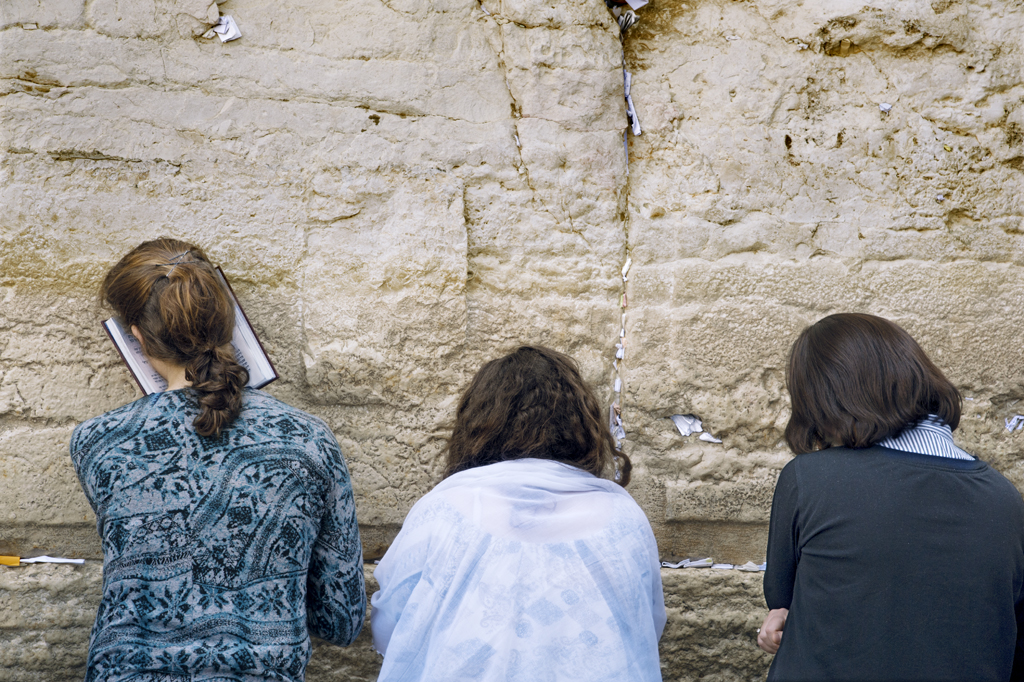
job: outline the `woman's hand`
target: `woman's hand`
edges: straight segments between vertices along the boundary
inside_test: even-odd
[[[778,651],[782,639],[783,631],[790,610],[785,608],[776,609],[770,610],[758,632],[757,642],[759,647],[767,653],[774,654]]]

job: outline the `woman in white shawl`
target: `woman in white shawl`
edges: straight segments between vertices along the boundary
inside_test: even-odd
[[[397,538],[374,572],[381,590],[373,595],[371,621],[375,648],[385,656],[379,680],[394,682],[476,680],[539,682],[570,680],[647,682],[661,680],[658,645],[666,620],[655,539],[644,513],[625,490],[631,466],[627,457],[616,448],[599,403],[570,357],[542,347],[522,347],[508,356],[489,362],[477,373],[458,405],[442,482],[413,506]],[[610,473],[618,483],[600,477]]]

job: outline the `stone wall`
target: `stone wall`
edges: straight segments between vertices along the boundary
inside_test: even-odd
[[[1003,428],[1024,399],[1024,206],[1024,9],[1012,2],[926,0],[653,0],[620,45],[618,28],[600,0],[384,0],[373,2],[305,0],[7,0],[0,4],[0,482],[0,554],[100,557],[94,521],[66,455],[74,425],[138,395],[100,327],[95,291],[105,270],[141,239],[167,234],[198,242],[222,264],[282,376],[269,392],[329,421],[352,469],[366,557],[380,556],[412,503],[437,480],[439,454],[458,392],[481,363],[521,343],[544,343],[575,356],[608,405],[618,399],[636,473],[630,490],[648,513],[664,554],[762,561],[773,479],[790,456],[780,438],[788,413],[782,360],[796,332],[825,314],[854,309],[888,316],[906,327],[968,396],[959,440],[1024,488],[1021,436]],[[55,680],[78,675],[99,573],[92,560],[83,568],[1,568],[0,677]],[[663,645],[667,679],[748,679],[765,670],[750,636],[762,614],[756,574],[665,572],[671,619]],[[318,652],[310,677],[368,664],[363,639],[348,659]],[[643,131],[624,149],[623,56]],[[667,416],[694,413],[722,445],[680,436]],[[228,43],[202,37],[219,13],[235,16],[244,38]],[[626,356],[612,365],[620,339]]]

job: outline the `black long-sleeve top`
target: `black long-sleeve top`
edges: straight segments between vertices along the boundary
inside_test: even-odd
[[[835,448],[798,456],[784,467],[774,493],[764,586],[768,608],[790,608],[779,650],[769,671],[768,680],[1004,680],[1021,678],[1018,631],[1024,622],[1024,502],[1014,485],[984,462],[947,459],[877,447],[862,449]]]

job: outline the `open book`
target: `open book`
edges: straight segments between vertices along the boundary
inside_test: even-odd
[[[219,267],[217,271],[220,278],[231,297],[234,305],[235,321],[231,345],[235,353],[236,361],[249,372],[248,386],[260,388],[277,379],[278,375],[238,302],[238,300]],[[146,395],[167,390],[167,383],[161,375],[156,372],[144,355],[137,339],[115,318],[110,318],[101,323],[139,386]]]

